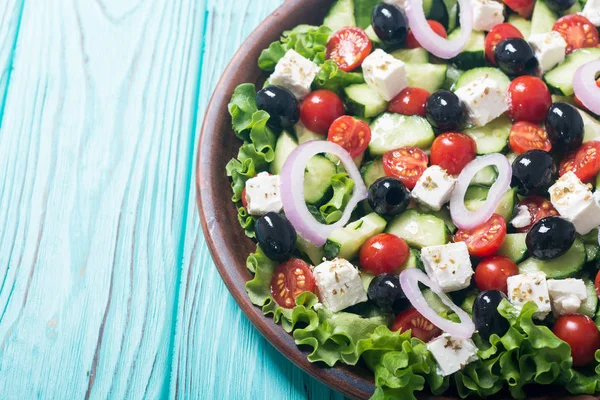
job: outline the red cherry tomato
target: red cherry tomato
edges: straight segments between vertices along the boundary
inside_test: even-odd
[[[517,154],[521,154],[531,150],[539,149],[548,152],[550,152],[552,145],[545,130],[538,125],[530,122],[521,121],[515,123],[510,130],[509,141],[510,147],[513,152]]]
[[[327,45],[326,52],[326,58],[335,61],[339,68],[346,72],[352,71],[360,66],[364,60],[370,53],[372,49],[372,44],[366,32],[360,28],[356,27],[344,27],[333,34]]]
[[[343,103],[339,96],[334,92],[327,90],[318,90],[309,94],[303,101],[300,107],[301,119],[303,125],[310,130],[316,133],[323,134],[327,134],[330,126],[336,119],[344,115],[345,111]]]
[[[578,367],[586,366],[594,361],[595,352],[600,348],[600,332],[592,320],[588,316],[575,314],[573,315],[566,315],[558,318],[552,329],[553,333],[559,338],[571,346],[571,353],[573,360],[573,366]]]
[[[542,219],[546,217],[553,216],[558,216],[559,214],[553,206],[551,202],[543,197],[538,196],[534,196],[530,197],[527,197],[521,200],[518,204],[518,206],[526,206],[531,217],[531,220],[530,224],[522,228],[519,228],[516,230],[522,233],[527,233],[535,223]]]
[[[507,257],[501,256],[491,256],[483,259],[476,267],[474,277],[477,287],[480,291],[491,290],[499,290],[506,294],[508,293],[507,282],[508,277],[518,275],[519,272],[517,264]]]
[[[545,83],[540,78],[529,76],[521,76],[512,81],[507,91],[507,101],[509,108],[508,113],[511,118],[516,121],[525,121],[535,123],[539,123],[545,120],[548,111],[552,103],[551,93]]]
[[[450,175],[458,175],[468,163],[475,159],[477,147],[475,142],[470,136],[460,133],[445,133],[438,136],[434,141],[431,149],[430,160],[432,165],[437,165],[445,169]]]
[[[454,242],[466,242],[470,254],[475,257],[484,257],[492,255],[498,251],[504,242],[507,230],[506,224],[503,218],[497,214],[493,214],[491,218],[483,224],[470,230],[458,230],[454,237]]]
[[[580,108],[584,110],[589,111],[576,95],[575,94],[573,101],[574,99],[574,103]],[[599,78],[596,82],[596,84],[600,89],[600,80]]]
[[[599,271],[595,279],[595,284],[596,292],[600,299],[600,271]]]
[[[358,157],[360,155],[366,150],[371,140],[371,130],[368,124],[362,120],[358,120],[350,116],[342,116],[334,121],[329,128],[328,136],[328,140],[339,145],[349,152],[352,158]]]
[[[581,181],[586,182],[594,178],[600,171],[600,141],[593,141],[585,143],[577,150],[566,155],[561,164],[560,167],[559,175],[562,176],[568,172],[571,171],[577,175]]]
[[[516,27],[509,23],[503,23],[495,26],[488,34],[485,39],[485,53],[488,60],[491,64],[496,65],[495,57],[494,52],[497,45],[501,42],[506,39],[513,38],[524,38],[521,32]]]
[[[392,234],[384,233],[372,237],[365,242],[360,249],[359,260],[361,269],[375,275],[389,273],[395,270],[405,262],[409,255],[410,249],[404,240]]]
[[[247,209],[248,207],[248,203],[246,197],[246,189],[244,186],[244,188],[241,195],[241,200],[243,207]]]
[[[525,18],[529,18],[532,14],[535,2],[535,0],[505,0],[504,2],[509,8],[518,13],[521,17]]]
[[[295,298],[303,292],[315,292],[316,288],[316,284],[310,266],[301,259],[293,258],[281,264],[275,270],[271,282],[271,293],[274,300],[283,308],[293,308],[295,305]]]
[[[581,48],[596,47],[600,42],[598,31],[592,22],[581,14],[572,14],[563,17],[558,20],[553,27],[553,30],[561,34],[567,43],[566,54],[569,54],[575,50]]]
[[[446,30],[442,24],[434,20],[428,20],[427,22],[433,31],[439,36],[443,38],[447,38],[447,34]],[[406,44],[406,48],[413,49],[422,47],[420,43],[416,39],[414,35],[410,29],[407,35]]]
[[[409,87],[403,90],[395,97],[391,101],[388,108],[389,112],[407,115],[418,115],[424,117],[426,116],[425,104],[430,94],[427,90],[421,88]]]
[[[422,150],[415,147],[404,147],[384,153],[382,160],[385,172],[387,176],[395,177],[400,180],[410,189],[414,188],[418,180],[427,168],[428,162],[428,155]]]
[[[391,330],[396,331],[404,332],[411,329],[411,336],[419,339],[424,342],[428,342],[434,338],[442,334],[441,329],[434,325],[427,319],[420,314],[416,309],[409,309],[399,314],[396,318],[392,325]]]

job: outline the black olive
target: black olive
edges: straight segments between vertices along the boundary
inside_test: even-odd
[[[459,130],[464,126],[465,114],[462,102],[453,92],[445,90],[439,90],[429,96],[426,102],[426,116],[431,125],[438,131],[443,132]]]
[[[529,252],[533,257],[542,260],[548,260],[556,258],[564,254],[570,249],[574,242],[576,237],[576,229],[572,222],[556,216],[551,216],[542,219],[535,223],[527,234],[526,239],[526,245]]]
[[[385,311],[392,311],[396,313],[400,312],[406,309],[411,305],[401,288],[398,275],[390,274],[383,274],[381,275],[377,275],[371,282],[368,289],[368,299],[379,308]]]
[[[410,201],[410,192],[403,182],[395,178],[389,177],[385,177],[379,179],[370,186],[368,193],[368,202],[372,209],[378,214],[384,216],[395,216],[405,211]]]
[[[535,56],[534,52],[528,42],[520,38],[510,38],[499,43],[496,47],[494,53],[495,60],[499,68],[505,73],[511,77],[515,77],[525,75],[537,75],[539,63]]]
[[[393,4],[381,3],[374,7],[372,14],[371,22],[373,29],[379,38],[386,43],[393,45],[397,45],[401,44],[406,40],[408,29],[408,21],[403,11],[397,6]]]
[[[505,294],[497,290],[488,290],[479,294],[473,303],[472,314],[475,327],[482,339],[488,341],[492,334],[496,334],[501,337],[507,332],[510,326],[508,321],[498,313],[498,307],[502,300],[507,298]]]
[[[576,108],[566,103],[558,102],[552,104],[547,114],[545,126],[548,136],[553,145],[553,149],[560,153],[568,152],[579,148],[583,142],[584,134],[584,123],[581,115]]]
[[[287,89],[279,86],[271,85],[260,90],[256,95],[257,109],[266,111],[270,116],[267,125],[275,129],[287,129],[292,127],[298,122],[300,117],[299,104],[295,96]]]
[[[515,159],[512,165],[512,181],[511,186],[518,188],[518,192],[522,195],[541,194],[545,194],[550,186],[554,183],[557,177],[557,167],[555,162],[550,154],[541,150],[531,150],[520,155]]]
[[[257,220],[255,226],[255,233],[260,247],[267,257],[273,260],[282,262],[289,259],[296,246],[297,235],[295,230],[289,221],[283,216],[277,213],[269,212]]]
[[[546,5],[550,8],[558,13],[561,13],[572,7],[575,4],[576,0],[545,0]]]

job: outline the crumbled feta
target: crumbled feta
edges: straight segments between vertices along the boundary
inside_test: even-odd
[[[511,220],[511,224],[516,228],[523,228],[531,224],[532,218],[527,206],[523,205],[522,205],[518,207],[518,211],[516,216]]]
[[[470,285],[471,278],[473,271],[467,245],[463,242],[442,245],[425,247],[421,249],[421,258],[423,262],[426,273],[433,281],[437,283],[444,292],[450,292],[463,289]]]
[[[326,261],[316,267],[313,272],[318,290],[320,300],[327,309],[336,312],[351,306],[368,300],[359,272],[351,263],[344,259],[337,258],[331,261]]]
[[[492,79],[486,74],[467,85],[458,89],[455,93],[464,104],[467,111],[469,123],[475,126],[483,126],[500,116],[509,108],[505,100],[505,91],[501,88],[496,80]]]
[[[553,312],[556,317],[563,315],[576,313],[587,298],[587,289],[585,283],[582,279],[565,279],[561,280],[548,280],[547,283]]]
[[[269,84],[280,86],[288,89],[300,100],[310,93],[312,83],[319,71],[318,65],[298,53],[295,50],[291,49],[286,52],[284,57],[278,62],[273,73],[269,79]]]
[[[441,167],[435,165],[426,169],[421,176],[412,192],[411,196],[419,202],[436,211],[440,210],[442,206],[450,200],[451,195],[456,183],[456,179],[450,175]]]
[[[392,4],[398,6],[400,9],[405,10],[406,8],[406,4],[407,0],[383,0],[383,3]]]
[[[596,27],[600,27],[600,0],[587,0],[582,12],[580,14],[584,16],[590,20]]]
[[[283,208],[280,192],[280,179],[279,175],[270,175],[266,172],[263,172],[245,182],[246,194],[247,210],[250,215],[258,216],[263,215],[269,212],[280,212]]]
[[[447,333],[445,333],[427,343],[427,347],[437,362],[440,375],[447,376],[452,374],[462,369],[468,364],[478,359],[477,354],[478,349],[471,339],[465,339],[453,336]]]
[[[502,3],[492,0],[475,0],[472,2],[473,18],[473,29],[480,31],[491,31],[493,27],[504,22],[504,7]]]
[[[550,32],[535,34],[529,37],[528,41],[534,51],[535,55],[538,60],[543,73],[552,69],[564,61],[567,44],[565,40],[560,33],[553,31]]]
[[[541,320],[545,318],[551,310],[548,287],[545,274],[541,272],[535,272],[537,273],[523,274],[512,276],[507,279],[509,301],[517,308],[522,308],[525,303],[532,301],[538,306],[538,311],[533,316]]]
[[[364,60],[362,66],[365,82],[385,100],[390,101],[405,88],[408,87],[408,80],[406,74],[404,62],[397,59],[380,49],[377,49]]]
[[[561,177],[549,190],[551,202],[560,215],[573,223],[578,233],[584,235],[588,233],[600,225],[600,206],[597,198],[593,195],[589,186],[582,183],[581,180],[571,171]]]

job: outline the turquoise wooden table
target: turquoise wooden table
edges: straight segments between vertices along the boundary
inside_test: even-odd
[[[235,304],[215,270],[203,238],[196,209],[194,184],[195,147],[205,108],[219,76],[241,41],[283,0],[0,0],[0,399],[152,398],[243,399],[301,399],[342,398],[289,363],[257,333]]]

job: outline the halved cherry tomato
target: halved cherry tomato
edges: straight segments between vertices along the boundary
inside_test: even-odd
[[[499,290],[506,294],[508,293],[507,282],[508,277],[518,275],[519,272],[517,264],[507,257],[501,256],[491,256],[483,259],[476,267],[474,277],[477,287],[480,291],[491,290]]]
[[[385,172],[387,176],[395,177],[400,180],[410,189],[414,188],[418,180],[427,168],[428,164],[428,155],[422,150],[415,147],[404,147],[384,153],[382,160]]]
[[[509,23],[503,23],[495,26],[488,34],[485,39],[485,53],[488,60],[491,64],[496,65],[495,57],[494,52],[497,45],[501,42],[506,39],[513,38],[524,38],[521,32],[516,27]]]
[[[548,152],[550,152],[552,145],[545,130],[538,125],[530,122],[522,121],[515,123],[510,130],[509,143],[512,151],[517,154],[521,154],[531,150],[539,149]]]
[[[559,175],[562,176],[568,172],[571,171],[577,175],[581,181],[586,182],[594,178],[600,171],[600,141],[593,141],[585,143],[577,150],[566,155],[561,163],[560,168]]]
[[[301,259],[293,258],[281,264],[275,270],[271,282],[271,293],[274,300],[283,308],[293,308],[295,305],[295,298],[303,292],[315,292],[316,288],[316,283],[309,265]]]
[[[589,111],[576,95],[574,97],[574,103],[580,108],[584,110]],[[596,84],[600,89],[600,80],[599,78],[596,82]]]
[[[411,329],[411,336],[419,339],[426,343],[443,333],[441,329],[434,325],[415,309],[409,309],[399,314],[396,318],[392,325],[391,330],[396,331],[404,332]]]
[[[368,146],[371,140],[371,130],[369,126],[366,122],[354,118],[350,116],[342,116],[334,121],[329,128],[328,136],[328,140],[341,146],[354,158],[362,154]]]
[[[523,199],[518,203],[518,207],[523,206],[527,207],[529,213],[531,217],[531,221],[529,225],[516,230],[522,233],[527,233],[535,223],[542,219],[546,217],[553,216],[558,216],[559,214],[550,201],[543,197],[539,196],[531,196]]]
[[[389,273],[395,270],[403,264],[409,256],[410,250],[405,241],[395,235],[387,233],[383,233],[372,237],[365,242],[360,248],[359,261],[361,269],[375,275]]]
[[[437,165],[444,169],[451,175],[459,175],[460,173],[468,163],[475,159],[477,147],[475,142],[470,136],[460,133],[451,133],[440,134],[434,141],[431,148],[430,159],[432,165]]]
[[[569,54],[577,49],[582,48],[596,47],[600,42],[598,31],[592,22],[581,14],[572,14],[563,17],[558,20],[553,27],[553,30],[561,34],[567,43],[566,54]]]
[[[597,295],[600,297],[600,271],[599,271],[595,279],[595,286]]]
[[[552,100],[550,92],[547,86],[541,79],[531,76],[523,76],[517,78],[511,82],[507,91],[508,115],[515,121],[525,121],[535,123],[539,123],[545,120],[549,109],[552,104]]]
[[[447,34],[446,30],[442,24],[437,21],[433,20],[427,20],[428,23],[432,30],[439,36],[443,38],[447,38]],[[406,43],[406,47],[409,49],[413,49],[422,47],[420,43],[416,39],[414,35],[410,29],[407,34]]]
[[[395,97],[391,101],[388,107],[389,112],[407,115],[418,115],[424,117],[426,116],[425,104],[430,94],[427,90],[421,88],[409,87],[403,90]]]
[[[470,254],[475,257],[485,257],[495,254],[500,248],[505,241],[507,229],[505,221],[499,214],[493,214],[491,218],[483,224],[475,228],[468,230],[458,230],[454,237],[454,242],[466,242]]]
[[[244,186],[244,188],[241,195],[241,200],[243,207],[247,209],[248,207],[248,203],[246,197],[246,189]]]
[[[344,27],[333,34],[329,40],[326,49],[326,58],[335,61],[340,69],[347,72],[351,71],[359,67],[363,61],[370,53],[372,49],[372,44],[366,32],[360,28],[356,27]]]
[[[565,315],[559,318],[554,325],[552,331],[557,337],[567,343],[571,348],[571,353],[573,360],[573,366],[578,367],[586,366],[594,361],[595,357],[595,353],[600,347],[600,331],[589,316],[575,314],[573,315]]]
[[[504,2],[509,8],[518,13],[521,17],[525,18],[529,18],[532,14],[535,2],[534,0],[505,0]]]
[[[302,102],[300,108],[300,117],[303,125],[310,130],[316,133],[323,134],[327,134],[330,126],[336,119],[344,115],[345,111],[343,103],[340,97],[334,92],[327,90],[317,90],[310,93]]]

